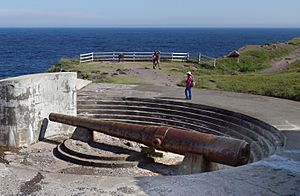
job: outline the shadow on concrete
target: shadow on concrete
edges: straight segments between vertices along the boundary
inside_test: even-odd
[[[40,141],[42,142],[48,143],[51,144],[58,145],[62,142],[58,141],[44,138],[44,139]]]
[[[144,153],[139,152],[134,150],[128,149],[122,147],[96,142],[92,142],[88,144],[95,148],[101,149],[102,150],[111,152],[117,154],[126,154],[131,155],[125,160],[130,161],[135,161],[139,162],[138,167],[144,169],[148,170],[154,173],[157,173],[161,175],[178,175],[178,173],[179,165],[169,165],[161,163],[156,163],[153,158],[149,157]]]
[[[154,173],[161,174],[159,175],[166,176],[179,175],[179,173],[180,165],[166,165],[168,164],[159,163],[152,161],[154,162],[143,162],[139,163],[138,167],[144,169],[148,170]]]
[[[292,130],[287,131],[280,131],[282,132],[284,136],[286,141],[285,142],[285,150],[300,150],[300,145],[299,141],[300,135],[300,130]]]
[[[188,99],[184,98],[179,97],[181,98],[175,97],[155,97],[155,99],[169,100],[186,100]]]

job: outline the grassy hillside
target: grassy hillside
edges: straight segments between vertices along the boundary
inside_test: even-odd
[[[218,59],[218,69],[223,73],[227,73],[232,74],[237,72],[244,73],[254,72],[265,69],[271,66],[271,62],[281,57],[283,57],[300,48],[300,37],[289,41],[286,43],[269,44],[265,45],[250,46],[246,46],[240,50],[240,61],[238,64],[235,59],[226,58],[222,58]]]
[[[254,94],[268,96],[283,98],[294,100],[300,100],[300,72],[285,72],[285,73],[262,75],[249,74],[243,75],[221,75],[203,76],[199,77],[198,83],[196,84],[198,88],[202,88],[219,90],[236,92]]]
[[[208,72],[206,71],[196,73],[196,78],[198,78],[197,87],[202,88],[220,90],[236,92],[253,94],[276,97],[300,101],[300,61],[298,60],[289,66],[288,70],[283,72],[270,74],[258,74],[257,71],[265,69],[271,66],[271,62],[275,62],[287,56],[296,50],[300,50],[300,38],[296,38],[286,43],[273,44],[261,46],[249,46],[240,50],[240,61],[238,64],[235,59],[223,58],[218,60],[217,68],[213,71]]]
[[[177,85],[183,85],[186,71],[192,70],[194,76],[197,81],[195,87],[200,88],[228,91],[254,94],[268,96],[283,98],[300,101],[300,62],[298,54],[300,53],[300,38],[296,38],[285,43],[270,44],[259,46],[246,46],[238,51],[241,53],[239,63],[236,59],[226,58],[218,58],[216,68],[209,67],[206,65],[200,65],[194,62],[162,62],[162,70],[158,70],[162,77],[169,77],[180,78],[182,81]],[[133,75],[122,74],[123,70],[130,72],[133,67],[136,69],[151,69],[151,62],[142,62],[120,63],[108,62],[79,64],[79,60],[69,59],[62,59],[59,63],[48,70],[48,72],[59,71],[73,71],[78,72],[78,77],[91,80],[95,82],[104,82],[132,84],[143,83],[144,79]],[[279,73],[263,74],[257,72],[271,67],[276,62],[285,58],[293,61],[287,70]],[[297,50],[299,53],[295,53]]]

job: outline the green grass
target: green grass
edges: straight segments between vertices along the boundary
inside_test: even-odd
[[[80,64],[78,59],[73,59],[63,58],[58,62],[60,63],[58,63],[47,70],[45,71],[48,72],[55,72],[66,71],[70,71],[72,69],[76,69]]]
[[[289,44],[297,46],[300,46],[300,37],[296,37],[298,38],[295,38],[287,42]]]
[[[300,101],[300,72],[284,72],[286,73],[263,75],[254,74],[240,75],[220,75],[206,76],[199,78],[196,84],[196,87],[201,88],[219,90],[235,92],[252,94],[283,98]]]
[[[295,72],[300,73],[300,60],[295,62],[289,67],[288,73],[289,72]]]
[[[262,70],[271,66],[271,61],[277,58],[285,56],[295,49],[295,46],[289,44],[285,44],[277,48],[272,48],[272,46],[266,47],[261,47],[257,46],[257,49],[253,50],[246,50],[241,52],[240,58],[240,62],[238,64],[235,59],[230,58],[226,58],[218,59],[217,65],[217,69],[219,69],[221,74],[236,74],[237,72],[246,73],[254,72]],[[292,42],[295,43],[296,41]]]
[[[241,52],[240,60],[239,64],[236,59],[228,58],[224,58],[218,59],[216,69],[212,70],[210,69],[200,69],[193,74],[197,80],[196,87],[199,88],[245,93],[283,98],[300,101],[300,61],[294,62],[286,72],[266,75],[258,74],[256,72],[267,68],[271,66],[271,62],[277,58],[283,57],[287,55],[291,52],[300,47],[300,38],[296,38],[285,44],[281,44],[276,46],[272,45],[251,47]],[[183,81],[180,85],[184,85]]]

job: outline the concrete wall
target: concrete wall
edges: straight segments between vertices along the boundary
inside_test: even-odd
[[[76,77],[77,77],[76,73],[60,72],[62,73],[37,74],[5,79],[6,80],[0,80],[0,146],[12,146],[17,147],[26,146],[39,140],[42,129],[42,135],[47,137],[59,134],[68,134],[74,130],[74,128],[58,123],[50,122],[46,119],[51,112],[55,112],[72,115],[76,115]],[[48,127],[46,130],[46,124]]]

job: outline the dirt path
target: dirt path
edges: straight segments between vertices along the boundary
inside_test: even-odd
[[[144,69],[138,68],[140,69],[136,69],[136,73],[139,78],[144,82],[149,84],[153,84],[159,86],[177,86],[177,84],[184,78],[179,78],[163,72],[159,70],[148,69]]]
[[[153,69],[148,66],[147,67],[143,67],[137,63],[124,63],[122,68],[116,70],[109,73],[109,75],[113,75],[113,77],[117,77],[121,75],[131,78],[130,77],[138,78],[136,79],[145,84],[150,84],[158,86],[177,86],[177,84],[181,82],[180,81],[185,79],[185,75],[181,75],[183,76],[181,77],[176,76],[176,74],[166,73],[166,72],[163,67],[162,70],[158,69]]]
[[[287,56],[274,60],[271,63],[272,65],[273,66],[258,73],[264,74],[277,73],[284,71],[286,71],[289,67],[289,66],[295,62],[300,60],[300,48],[299,48],[295,50]]]

